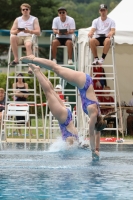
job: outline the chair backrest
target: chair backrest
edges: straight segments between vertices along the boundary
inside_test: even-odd
[[[36,46],[38,46],[38,36],[34,34],[32,34],[32,44]]]
[[[75,34],[72,34],[72,41],[74,46],[75,44],[75,48],[77,44],[77,38]]]
[[[28,113],[29,109],[29,105],[27,104],[8,104],[7,109],[7,111],[27,111]]]
[[[25,116],[25,120],[23,121],[28,121],[29,119],[29,105],[27,104],[9,104],[7,107],[7,111],[6,116],[8,121],[8,117],[9,118],[13,116]]]

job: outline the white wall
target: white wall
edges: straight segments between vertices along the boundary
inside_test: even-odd
[[[127,102],[127,104],[132,97],[132,94],[131,94],[133,90],[133,45],[124,44],[120,45],[116,44],[115,47],[115,54],[116,66],[118,82],[120,95],[120,99]],[[111,53],[109,52],[106,58],[106,62],[104,63],[109,64],[111,61]]]

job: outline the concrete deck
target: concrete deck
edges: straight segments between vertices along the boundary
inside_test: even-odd
[[[41,139],[37,139],[39,140],[33,139],[29,140],[31,139],[26,139],[26,143],[49,143],[53,142],[52,143],[56,141],[56,139],[54,139],[51,141],[50,139],[45,139],[47,140]],[[18,139],[20,138],[15,139],[13,138],[7,138],[7,141],[1,141],[4,143],[25,143],[25,140],[22,138]],[[133,144],[133,140],[125,139],[124,142],[120,143],[116,142],[99,142],[102,144]]]

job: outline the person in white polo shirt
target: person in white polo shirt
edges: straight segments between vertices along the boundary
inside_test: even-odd
[[[88,34],[89,39],[90,37],[89,44],[94,57],[94,60],[92,64],[95,65],[99,64],[103,64],[103,63],[108,52],[110,47],[110,42],[112,41],[109,39],[115,35],[115,22],[111,18],[107,17],[108,12],[107,7],[107,5],[103,4],[101,4],[99,8],[100,17],[97,17],[99,18],[93,20],[91,29]],[[102,57],[99,60],[98,56],[97,51],[97,46],[104,46],[103,49]]]
[[[73,64],[72,57],[73,48],[72,41],[72,34],[74,33],[75,29],[75,20],[71,17],[67,15],[67,11],[66,8],[62,7],[61,6],[58,10],[58,17],[56,17],[53,19],[52,28],[55,35],[56,33],[56,39],[53,40],[52,47],[52,52],[53,60],[56,64],[57,63],[56,59],[57,49],[58,46],[63,45],[67,46],[68,50],[68,64],[71,65]],[[61,32],[62,29],[66,29],[66,32]]]
[[[19,63],[18,52],[18,45],[25,45],[26,49],[26,54],[28,55],[32,54],[32,34],[39,35],[40,35],[40,28],[39,23],[37,18],[31,15],[30,16],[31,7],[29,4],[25,3],[23,3],[20,7],[20,8],[22,15],[22,16],[16,18],[10,31],[11,35],[10,38],[10,42],[14,57],[14,59],[10,64],[10,66],[14,66],[18,64]],[[30,69],[29,72],[33,73],[32,72]]]

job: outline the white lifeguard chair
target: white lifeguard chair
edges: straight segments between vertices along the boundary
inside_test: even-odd
[[[28,65],[21,62],[14,67],[14,73],[12,76],[11,71],[11,67],[9,64],[11,60],[11,56],[12,52],[11,50],[11,46],[9,47],[8,60],[7,78],[6,89],[6,105],[10,104],[16,104],[16,102],[14,98],[11,98],[15,95],[14,90],[12,87],[11,82],[16,82],[17,74],[21,73],[23,74],[23,78],[26,80],[32,79],[33,81],[33,88],[23,89],[20,91],[28,92],[28,96],[33,96],[33,100],[27,99],[27,100],[23,102],[21,101],[17,101],[17,104],[21,105],[19,106],[24,106],[24,104],[28,104],[29,108],[34,105],[33,113],[31,113],[33,114],[29,113],[29,118],[30,120],[33,119],[34,123],[30,125],[30,127],[31,133],[33,129],[35,133],[35,137],[37,141],[39,140],[39,131],[42,131],[42,134],[40,134],[41,135],[43,135],[44,131],[44,115],[42,97],[42,90],[40,85],[39,83],[38,93],[37,91],[37,87],[36,78],[34,74],[30,76],[31,75],[27,75],[28,73]],[[32,42],[33,54],[36,56],[38,56],[38,38],[37,36],[33,34],[32,37]],[[18,45],[18,54],[19,58],[23,56],[22,53],[22,49],[26,47],[24,45],[20,45],[19,47]],[[40,111],[41,115],[41,116],[42,122],[41,120],[41,125],[39,125],[38,120],[38,103],[41,109]],[[6,130],[4,133],[4,137],[7,142],[7,137]],[[6,129],[7,123],[3,124],[4,128],[5,131]],[[3,116],[7,116],[7,115],[7,108],[5,108],[5,115]],[[21,126],[19,126],[19,129],[21,129]],[[39,103],[37,99],[41,100],[39,101]],[[43,139],[42,136],[41,137],[41,139]],[[14,137],[13,134],[12,137]],[[26,68],[27,66],[27,70]]]
[[[29,105],[27,104],[20,104],[14,103],[16,104],[12,103],[14,104],[9,104],[7,105],[7,109],[2,111],[1,129],[1,133],[2,133],[3,130],[5,133],[7,129],[8,133],[10,132],[10,129],[17,129],[19,125],[20,123],[21,125],[21,129],[24,129],[24,138],[26,143],[26,138],[27,130],[28,128],[29,133],[29,137],[31,141],[30,125],[29,116]],[[24,117],[24,119],[22,120],[16,120],[17,115],[18,116]],[[2,134],[1,134],[0,141],[2,141]],[[3,128],[4,125],[4,130]]]
[[[73,50],[73,58],[74,66],[76,64],[77,60],[77,38],[75,34],[72,34],[72,38]],[[63,60],[62,64],[67,65],[68,63],[68,53],[67,46],[60,45],[62,46],[58,46],[57,49],[63,49]],[[51,34],[50,37],[50,45],[49,58],[51,61],[52,57],[52,43],[55,38],[56,38],[55,34]]]

